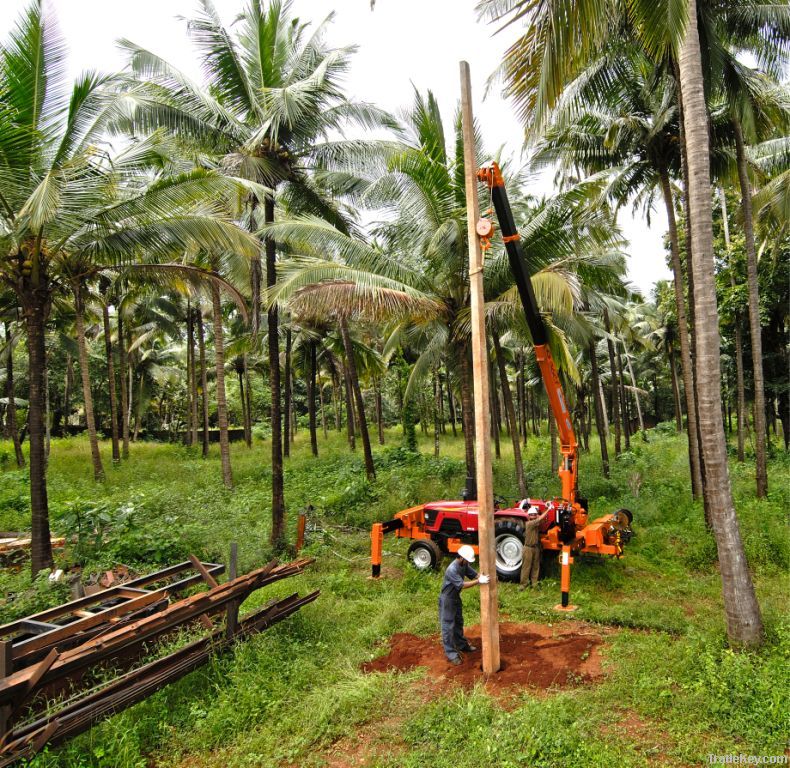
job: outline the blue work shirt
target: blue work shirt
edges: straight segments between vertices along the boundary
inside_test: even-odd
[[[478,578],[478,574],[467,561],[455,559],[447,568],[445,572],[440,594],[441,597],[454,598],[459,598],[466,577],[471,580]]]

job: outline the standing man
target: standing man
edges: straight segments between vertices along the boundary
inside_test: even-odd
[[[471,565],[475,559],[474,549],[469,545],[462,545],[457,552],[457,556],[446,569],[439,598],[439,614],[443,647],[448,660],[454,665],[462,664],[460,652],[472,652],[476,650],[464,636],[464,628],[461,597],[461,591],[479,584],[489,584],[489,577],[485,574],[478,575]]]
[[[524,539],[524,544],[522,552],[522,561],[519,590],[524,590],[528,585],[532,587],[537,585],[539,576],[541,556],[540,533],[540,525],[548,514],[547,510],[539,515],[537,508],[533,506],[528,511],[528,518],[525,524]]]

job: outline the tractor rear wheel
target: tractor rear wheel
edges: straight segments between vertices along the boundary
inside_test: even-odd
[[[411,544],[407,553],[407,558],[416,569],[421,572],[427,572],[433,570],[438,570],[443,557],[443,553],[437,544],[433,540],[426,539],[416,541]]]
[[[499,581],[519,581],[521,568],[524,537],[524,528],[522,523],[513,519],[504,519],[495,522],[496,571]]]

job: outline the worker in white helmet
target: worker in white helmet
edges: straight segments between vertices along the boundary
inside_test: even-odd
[[[446,569],[439,598],[439,615],[443,647],[448,660],[455,665],[461,664],[460,652],[472,652],[476,650],[464,636],[464,626],[462,610],[461,591],[479,584],[486,584],[490,581],[486,574],[479,575],[470,565],[475,559],[474,549],[469,545],[462,545],[457,552],[457,556]]]

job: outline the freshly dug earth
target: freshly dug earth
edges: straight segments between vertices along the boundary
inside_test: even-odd
[[[601,630],[579,622],[566,622],[554,625],[531,623],[512,623],[500,624],[500,646],[501,670],[486,682],[486,687],[491,693],[516,687],[528,687],[542,689],[569,686],[593,681],[602,676],[600,647],[602,643]],[[478,681],[483,679],[480,643],[480,626],[467,627],[466,636],[479,650],[463,655],[463,663],[458,666],[450,664],[445,657],[439,636],[421,637],[406,633],[397,633],[390,638],[389,653],[362,665],[364,672],[386,671],[393,669],[403,671],[425,666],[432,678],[443,680],[449,685],[471,687]]]

